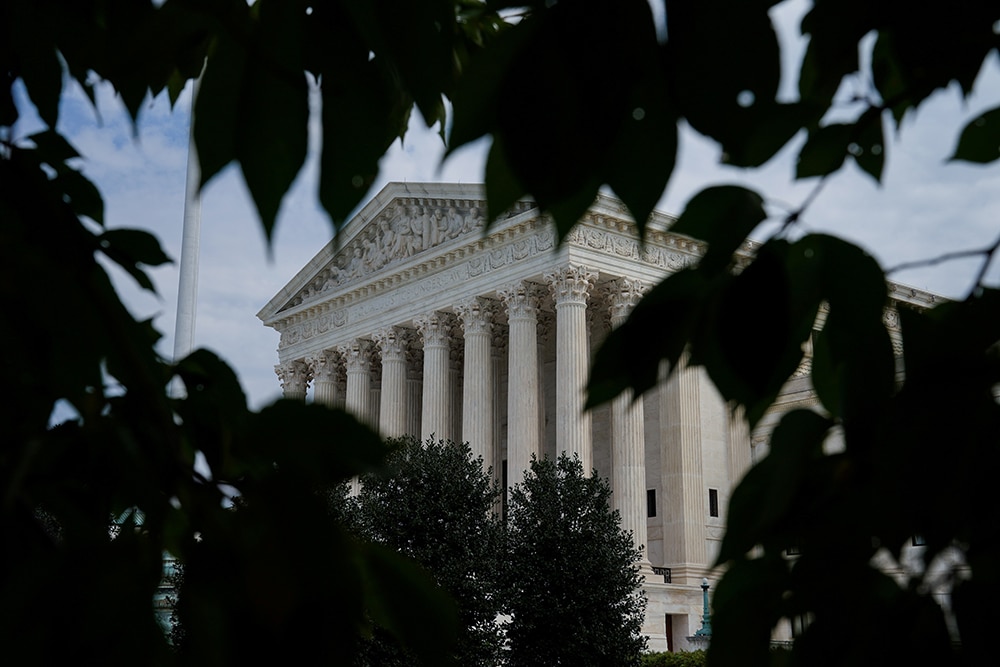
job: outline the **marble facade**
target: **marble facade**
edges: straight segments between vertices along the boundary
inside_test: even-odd
[[[754,433],[725,405],[700,369],[683,369],[635,402],[628,395],[589,412],[582,411],[589,359],[605,335],[622,322],[645,290],[673,271],[698,261],[703,245],[667,231],[672,218],[654,213],[644,245],[640,246],[624,205],[603,195],[560,245],[550,222],[530,201],[519,202],[484,233],[484,191],[475,185],[393,183],[380,192],[257,315],[280,334],[276,371],[285,396],[311,400],[348,409],[387,436],[405,434],[469,441],[474,453],[511,485],[519,481],[531,458],[569,452],[612,481],[614,506],[645,551],[641,564],[649,603],[645,627],[651,650],[688,648],[687,638],[701,626],[702,578],[717,579],[710,567],[721,541],[729,495],[736,482],[766,447],[766,436],[780,411],[811,402],[807,361],[779,399],[777,408]],[[929,306],[934,295],[895,287],[894,298]],[[745,262],[755,248],[749,242],[739,252]]]

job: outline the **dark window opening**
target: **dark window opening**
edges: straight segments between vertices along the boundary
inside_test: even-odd
[[[508,463],[506,459],[503,459],[501,465],[501,517],[503,524],[506,524],[508,516],[508,496],[509,492],[508,485]]]
[[[709,489],[709,509],[711,517],[719,517],[719,506],[718,489]]]
[[[656,493],[655,489],[648,489],[647,492],[647,517],[651,518],[656,516]]]

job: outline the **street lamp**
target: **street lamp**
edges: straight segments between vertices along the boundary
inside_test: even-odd
[[[712,635],[710,614],[708,596],[709,584],[707,578],[703,578],[701,585],[703,593],[703,610],[702,625],[700,629],[695,632],[695,637],[701,637],[708,638]]]

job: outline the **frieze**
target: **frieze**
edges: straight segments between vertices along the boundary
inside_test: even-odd
[[[347,309],[338,309],[316,317],[308,317],[304,320],[282,329],[279,341],[278,350],[282,349],[300,342],[328,332],[332,329],[344,326],[348,322]]]
[[[703,244],[661,232],[652,232],[643,246],[632,235],[635,229],[632,224],[598,215],[584,217],[584,221],[598,226],[577,225],[564,239],[568,243],[604,252],[620,257],[643,262],[664,270],[673,272],[694,264],[703,250]],[[604,228],[611,228],[616,231],[608,231]]]
[[[470,258],[468,264],[470,277],[476,277],[524,259],[552,250],[555,242],[553,234],[547,230],[502,246],[489,248],[484,252]]]

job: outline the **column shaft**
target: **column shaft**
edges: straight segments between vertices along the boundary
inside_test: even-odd
[[[555,299],[556,325],[556,451],[579,456],[586,474],[590,474],[593,467],[592,435],[590,415],[584,409],[589,357],[588,333],[586,315],[588,294],[597,278],[597,272],[584,267],[570,265],[547,276]]]
[[[382,359],[382,373],[379,418],[379,429],[383,436],[393,438],[402,436],[406,433],[407,383],[406,350],[407,338],[405,330],[397,327],[391,327],[375,333],[374,339],[380,351]]]
[[[369,341],[358,339],[350,344],[338,347],[338,351],[344,360],[346,371],[346,382],[345,409],[361,421],[370,424],[369,418],[370,408],[370,345]]]
[[[508,486],[514,486],[522,481],[524,472],[530,468],[531,457],[540,455],[538,416],[539,389],[538,383],[537,326],[537,298],[533,285],[523,282],[498,292],[508,311],[509,329],[508,355],[509,359],[508,380],[508,428],[507,451]]]
[[[423,341],[424,350],[423,361],[423,387],[421,425],[420,431],[422,440],[430,438],[445,439],[449,437],[451,430],[451,423],[449,375],[449,352],[451,327],[447,317],[442,313],[434,313],[416,320],[417,329]]]
[[[490,347],[492,317],[489,302],[477,298],[458,305],[456,311],[463,325],[465,343],[464,352],[464,368],[462,424],[462,439],[470,444],[474,456],[482,457],[485,467],[492,465],[493,447],[491,356]]]

